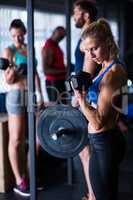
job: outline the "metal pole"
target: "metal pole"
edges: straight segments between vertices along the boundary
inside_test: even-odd
[[[28,76],[27,80],[28,84],[28,124],[29,142],[29,151],[30,155],[29,160],[29,164],[30,182],[30,186],[31,200],[35,200],[37,199],[36,184],[36,145],[35,139],[36,141],[35,132],[35,123],[34,104],[34,94],[33,96],[35,89],[35,81],[34,60],[34,19],[33,13],[34,9],[33,0],[27,0],[27,20],[28,44]]]
[[[73,162],[73,158],[68,158],[67,161],[67,174],[68,178],[67,176],[68,180],[66,181],[68,181],[68,185],[72,185],[72,176]]]
[[[66,31],[67,35],[66,40],[66,44],[67,60],[67,75],[68,77],[70,73],[71,63],[71,12],[72,2],[71,0],[67,0],[65,1],[65,5],[66,21]]]
[[[66,21],[66,30],[67,36],[66,40],[67,40],[66,44],[67,58],[67,78],[70,74],[71,62],[71,12],[72,2],[71,0],[67,0],[65,1],[65,5]],[[72,183],[72,158],[68,158],[70,159],[67,159],[67,168],[68,184],[71,185]]]

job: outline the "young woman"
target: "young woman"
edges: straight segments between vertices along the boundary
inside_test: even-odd
[[[125,148],[125,142],[123,137],[120,131],[116,128],[117,124],[117,121],[119,117],[119,113],[114,105],[117,98],[115,94],[117,90],[126,85],[127,79],[127,75],[122,65],[118,59],[119,50],[114,40],[110,27],[108,23],[105,19],[100,19],[96,22],[93,22],[84,32],[82,36],[82,48],[89,59],[91,59],[98,64],[102,64],[102,68],[90,87],[87,93],[85,90],[81,93],[77,90],[75,90],[75,94],[77,98],[82,111],[88,121],[88,136],[90,140],[91,152],[89,164],[89,172],[90,180],[94,195],[89,194],[89,197],[83,199],[90,200],[117,200],[118,184],[118,171],[120,162],[124,156]]]
[[[1,70],[1,78],[3,77],[4,88],[4,92],[7,92],[6,105],[7,110],[8,114],[9,142],[8,150],[9,154],[9,158],[16,182],[14,189],[15,192],[23,196],[30,196],[27,180],[25,172],[23,172],[24,174],[20,173],[20,156],[19,151],[25,134],[26,114],[26,108],[27,104],[26,99],[27,91],[26,93],[27,85],[27,50],[27,46],[24,41],[24,37],[26,33],[26,29],[23,23],[20,19],[15,19],[11,22],[10,26],[10,30],[9,28],[13,41],[13,44],[4,50],[4,52],[3,57],[8,59],[10,63],[10,64],[15,67],[7,68],[6,72]],[[38,77],[37,72],[35,77],[37,89],[40,90],[39,78]],[[27,163],[23,163],[23,169],[27,169]]]

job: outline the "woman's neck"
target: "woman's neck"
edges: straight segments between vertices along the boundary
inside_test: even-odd
[[[26,46],[23,42],[23,44],[15,44],[15,47],[18,49],[22,49],[20,50],[25,49]]]

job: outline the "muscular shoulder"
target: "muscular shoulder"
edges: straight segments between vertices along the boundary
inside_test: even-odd
[[[44,48],[52,48],[54,45],[53,41],[51,39],[47,39],[45,43]]]
[[[48,53],[49,54],[53,52],[53,45],[51,39],[48,39],[45,43],[43,48],[42,49],[42,53]]]
[[[109,85],[116,88],[120,87],[124,85],[126,85],[127,81],[127,74],[124,68],[121,64],[114,64],[111,69],[107,72],[102,81],[102,83],[103,83],[108,86]]]

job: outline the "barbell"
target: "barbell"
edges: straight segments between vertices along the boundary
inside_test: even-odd
[[[41,114],[38,123],[38,137],[42,148],[50,154],[56,157],[63,158],[70,158],[75,156],[84,148],[87,143],[88,138],[87,133],[87,122],[80,110],[69,105],[67,105],[59,104],[61,105],[51,106],[45,109]]]

